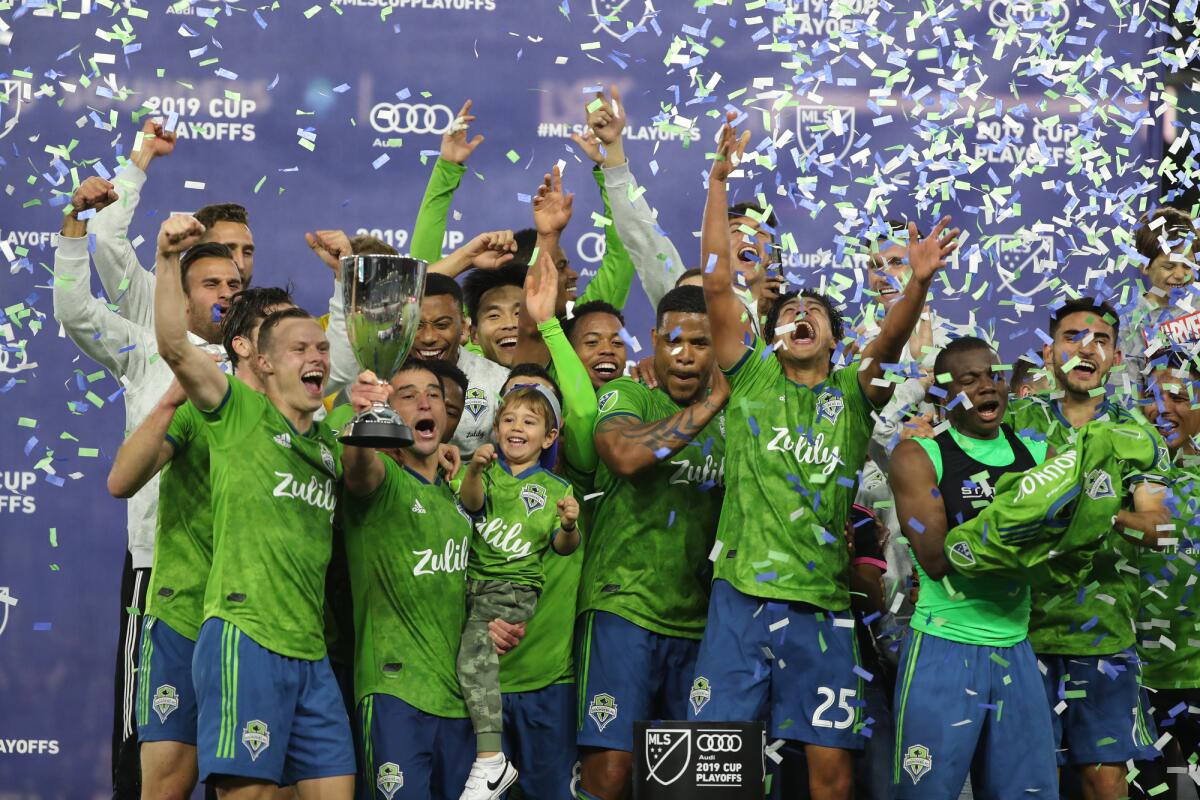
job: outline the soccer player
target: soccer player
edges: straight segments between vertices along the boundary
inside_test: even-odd
[[[369,467],[361,481],[347,481],[343,507],[356,632],[355,687],[357,727],[364,757],[360,797],[454,799],[467,781],[474,755],[474,739],[455,669],[456,658],[466,613],[465,574],[473,526],[439,467],[439,447],[447,424],[444,400],[444,381],[430,370],[428,362],[410,358],[385,385],[369,372],[360,375],[350,394],[356,410],[368,409],[375,400],[386,402],[413,432],[414,442],[407,448],[377,452],[347,446],[346,459],[364,462]]]
[[[233,800],[269,796],[276,785],[295,784],[300,797],[350,798],[355,767],[346,712],[326,654],[323,619],[325,574],[331,555],[332,522],[342,475],[341,446],[330,427],[314,422],[329,369],[328,343],[318,322],[300,309],[286,309],[266,318],[259,328],[257,360],[265,395],[224,374],[186,335],[178,253],[195,244],[204,228],[194,217],[175,215],[163,223],[158,239],[155,323],[159,352],[204,418],[209,445],[213,527],[213,557],[203,602],[203,618],[193,658],[193,678],[198,708],[197,749],[200,780],[214,782],[220,796]]]
[[[102,211],[119,200],[111,183],[94,176],[85,180],[71,196],[72,211],[64,218],[56,246],[53,296],[55,317],[78,348],[123,383],[127,430],[135,429],[151,411],[172,382],[171,371],[156,355],[152,309],[146,309],[140,321],[112,313],[105,303],[91,295],[88,262],[88,223],[78,216],[88,210]],[[135,712],[135,679],[140,648],[140,613],[144,609],[152,562],[158,480],[153,480],[127,504],[128,538],[121,588],[120,632],[115,673],[113,749],[113,791],[120,796],[138,795],[139,775]],[[188,256],[185,290],[188,300],[188,329],[192,342],[205,346],[215,356],[224,357],[219,326],[213,319],[213,307],[224,310],[243,282],[229,258],[229,251],[210,243]]]
[[[685,719],[689,702],[698,709],[706,702],[702,691],[691,691],[697,651],[704,628],[711,577],[710,553],[719,517],[724,480],[724,421],[721,412],[729,395],[728,382],[717,367],[702,290],[698,286],[670,290],[659,303],[652,337],[658,388],[652,390],[629,378],[617,378],[601,388],[595,440],[601,461],[596,480],[597,500],[581,584],[578,663],[580,711],[577,741],[583,749],[580,796],[616,800],[629,794],[632,770],[633,726],[636,719]]]
[[[209,480],[209,460],[204,420],[175,380],[154,409],[120,447],[109,475],[108,488],[113,497],[130,498],[160,471],[155,553],[147,597],[137,683],[136,712],[143,792],[154,798],[187,798],[196,784],[196,703],[192,677],[192,655],[203,618],[202,603],[212,556],[212,519]],[[236,294],[222,324],[226,350],[236,377],[258,392],[263,390],[255,370],[257,329],[266,315],[294,305],[286,290],[270,287],[245,290]]]
[[[1127,790],[1125,761],[1136,758],[1155,738],[1139,692],[1139,668],[1134,649],[1134,620],[1140,591],[1136,572],[1140,549],[1122,536],[1114,535],[1094,559],[1090,573],[1079,577],[1079,592],[1033,590],[1029,640],[1042,665],[1046,698],[1050,705],[1059,764],[1074,766],[1086,795],[1101,800],[1123,797]],[[1060,391],[1010,401],[1004,420],[1018,435],[1042,437],[1057,453],[1069,448],[1077,429],[1094,420],[1137,423],[1138,419],[1106,397],[1104,386],[1110,370],[1123,360],[1116,343],[1120,332],[1116,313],[1107,303],[1083,297],[1066,302],[1053,311],[1048,332],[1052,341],[1043,348],[1042,356]],[[1134,512],[1165,515],[1162,489],[1152,480],[1139,480],[1132,490]],[[1121,532],[1125,520],[1119,515],[1115,531]]]
[[[1200,370],[1184,351],[1174,349],[1152,363],[1143,399],[1146,414],[1166,441],[1173,463],[1167,476],[1172,490],[1168,505],[1176,522],[1176,541],[1159,550],[1143,551],[1140,566],[1143,584],[1138,621],[1138,655],[1142,663],[1142,684],[1150,689],[1156,728],[1169,736],[1161,758],[1136,763],[1140,773],[1130,786],[1133,797],[1156,797],[1177,800],[1175,781],[1180,777],[1168,770],[1183,770],[1195,781],[1193,761],[1200,748],[1200,645],[1196,628],[1195,561],[1200,552],[1196,523],[1200,515],[1200,445],[1200,403],[1196,402]]]
[[[447,420],[442,440],[445,445],[451,443],[465,410],[465,400],[469,387],[469,379],[458,366],[452,362],[438,359],[423,359],[431,371],[441,379],[444,390],[444,403],[446,408]]]
[[[457,660],[458,675],[476,736],[476,759],[460,800],[495,800],[516,780],[517,772],[502,751],[502,703],[499,664],[487,627],[497,618],[513,623],[527,622],[533,615],[546,576],[542,561],[549,551],[568,557],[579,545],[579,505],[568,482],[548,471],[543,463],[563,424],[560,403],[552,392],[539,384],[515,385],[504,398],[496,418],[496,447],[487,444],[478,449],[461,477],[460,497],[465,508],[476,518],[476,536],[472,537],[467,576],[467,616]]]
[[[915,557],[921,589],[910,623],[912,632],[902,656],[894,704],[896,740],[893,780],[896,798],[956,798],[969,775],[975,796],[1004,798],[1032,792],[1052,797],[1058,789],[1049,711],[1043,699],[1036,657],[1028,641],[1030,598],[1029,585],[990,576],[957,576],[944,551],[947,530],[977,515],[990,498],[1001,474],[1024,471],[1046,459],[1046,441],[1017,436],[1003,421],[1009,395],[996,352],[981,338],[956,338],[940,351],[934,364],[951,428],[934,437],[902,440],[892,455],[890,481],[901,526]],[[1011,746],[1014,732],[1022,738],[1021,748]]]
[[[712,169],[702,231],[705,296],[718,363],[732,386],[726,421],[726,494],[717,535],[715,576],[693,690],[707,692],[707,702],[688,713],[698,720],[768,720],[768,736],[804,742],[813,799],[848,798],[852,793],[852,749],[862,749],[855,708],[860,691],[847,581],[849,554],[844,533],[858,472],[864,463],[874,412],[891,398],[893,382],[883,380],[885,363],[895,363],[919,318],[932,277],[955,246],[956,229],[944,233],[949,218],[939,221],[929,239],[920,240],[911,224],[908,252],[912,275],[902,297],[885,317],[878,335],[863,351],[863,363],[832,370],[832,356],[842,336],[840,317],[826,297],[810,291],[781,295],[764,323],[765,341],[752,333],[746,308],[733,291],[726,182],[748,140],[726,123]]]
[[[1032,395],[1041,394],[1049,391],[1052,385],[1046,370],[1040,369],[1029,359],[1021,356],[1014,364],[1009,390],[1016,398],[1024,398]]]
[[[625,369],[627,353],[627,344],[621,333],[625,325],[624,317],[618,309],[603,301],[593,301],[574,306],[571,317],[562,321],[562,329],[587,371],[592,387],[596,389],[621,376]]]
[[[477,345],[485,358],[502,366],[511,368],[515,362],[523,288],[527,267],[515,264],[508,264],[496,269],[472,271],[465,279],[463,289],[468,316],[470,320],[469,330],[470,341]]]

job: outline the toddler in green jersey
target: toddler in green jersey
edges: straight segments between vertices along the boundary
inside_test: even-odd
[[[488,632],[489,623],[499,618],[515,624],[532,618],[544,579],[542,559],[548,549],[567,556],[578,547],[580,538],[576,523],[580,510],[569,483],[541,465],[557,439],[561,423],[561,405],[550,389],[539,384],[517,384],[510,387],[497,414],[494,432],[497,445],[480,445],[461,475],[460,497],[465,508],[477,519],[467,573],[467,616],[457,661],[458,677],[477,739],[477,758],[460,800],[493,800],[516,780],[516,772],[501,751],[502,713],[499,660]]]

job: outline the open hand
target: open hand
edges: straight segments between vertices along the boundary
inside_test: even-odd
[[[501,266],[512,260],[517,249],[513,231],[509,230],[502,230],[482,233],[476,236],[467,246],[466,254],[470,259],[473,266],[482,269],[493,269]]]
[[[585,130],[582,135],[573,132],[570,136],[571,140],[579,147],[588,158],[596,164],[601,164],[604,159],[604,155],[600,148],[600,142],[592,130]]]
[[[716,155],[710,170],[710,180],[726,181],[731,173],[737,168],[743,157],[750,138],[750,132],[746,131],[739,134],[737,128],[733,126],[733,120],[737,118],[736,112],[731,111],[726,113],[726,123],[721,127]]]
[[[555,313],[558,295],[558,274],[547,249],[543,248],[539,252],[534,264],[527,270],[524,286],[524,309],[536,324],[547,322]]]
[[[931,280],[936,271],[945,267],[947,258],[957,247],[956,237],[962,232],[957,228],[945,231],[951,220],[950,216],[944,216],[935,226],[927,238],[920,239],[915,222],[908,222],[908,238],[907,257],[914,279],[926,283]]]
[[[472,139],[468,140],[469,124],[477,118],[469,112],[474,101],[468,99],[459,111],[451,125],[443,135],[441,144],[440,157],[444,160],[458,164],[464,164],[477,147],[484,141],[484,135],[477,135]]]
[[[545,175],[543,183],[539,188],[533,200],[534,218],[535,227],[539,235],[557,235],[565,228],[572,217],[573,193],[563,194],[560,169],[556,165],[551,172]]]
[[[194,216],[186,214],[174,214],[161,225],[157,241],[157,247],[159,255],[172,255],[180,253],[195,245],[203,235],[206,229]]]

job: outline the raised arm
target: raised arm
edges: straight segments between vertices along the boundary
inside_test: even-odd
[[[580,509],[578,501],[572,494],[568,494],[558,502],[557,507],[560,524],[556,531],[552,534],[551,547],[559,555],[571,555],[579,546],[581,538],[577,525]]]
[[[892,453],[889,481],[895,500],[895,507],[902,531],[923,570],[932,580],[940,580],[952,571],[944,552],[948,523],[944,503],[937,491],[937,481],[935,469],[927,454],[917,442],[911,439],[900,442]]]
[[[179,214],[171,217],[162,224],[157,241],[155,301],[155,329],[159,354],[172,370],[189,398],[199,411],[211,411],[219,406],[229,390],[229,379],[212,358],[188,339],[187,301],[181,279],[180,254],[198,242],[204,231],[204,226],[192,216]]]
[[[115,498],[131,498],[174,456],[174,447],[167,438],[167,433],[177,410],[187,399],[178,380],[174,380],[151,412],[120,446],[107,480],[108,491]]]
[[[600,421],[596,427],[594,439],[598,456],[612,472],[622,478],[628,479],[659,462],[676,454],[691,442],[718,413],[728,400],[730,392],[729,382],[720,369],[712,369],[709,388],[705,396],[667,418],[652,422],[642,422],[638,417],[628,414],[613,416]]]
[[[541,324],[554,316],[558,287],[557,275],[548,251],[541,248],[535,261],[526,271],[522,312],[518,321],[518,342],[513,364],[532,363],[545,366],[551,363],[551,354],[542,334]]]
[[[564,429],[563,446],[567,461],[576,469],[590,473],[596,468],[597,458],[592,435],[597,416],[596,396],[586,369],[568,340],[554,312],[557,290],[557,277],[549,254],[543,251],[529,270],[526,278],[523,314],[536,324],[543,350],[548,349],[563,398]],[[522,351],[519,343],[517,363],[524,363],[521,359]]]
[[[517,250],[514,234],[511,230],[504,230],[481,233],[449,255],[429,265],[428,272],[440,274],[453,278],[472,268],[487,269],[495,269],[511,261]]]
[[[868,399],[879,409],[891,399],[896,384],[888,380],[882,387],[874,382],[884,377],[884,365],[897,363],[920,318],[933,277],[946,263],[945,259],[957,248],[958,229],[945,230],[951,219],[948,215],[939,221],[926,239],[920,239],[915,222],[909,222],[907,256],[911,272],[911,277],[901,296],[887,313],[881,324],[879,333],[864,349],[862,356],[865,367],[858,372],[859,382]]]
[[[719,364],[722,369],[730,369],[740,361],[749,346],[752,326],[746,307],[733,290],[733,271],[729,256],[730,248],[730,234],[728,226],[728,198],[726,181],[741,159],[749,139],[749,131],[739,135],[732,123],[737,114],[728,112],[711,170],[701,233],[701,261],[703,287]]]
[[[348,236],[342,230],[320,230],[315,232],[306,233],[306,240],[311,249],[332,272],[334,280],[333,290],[328,306],[327,339],[329,343],[330,363],[330,373],[326,386],[327,395],[335,395],[347,388],[356,380],[359,368],[347,335],[343,296],[343,285],[340,280],[340,258],[353,253]]]
[[[382,482],[386,474],[386,470],[380,456],[374,448],[346,446],[342,449],[343,485],[348,492],[357,497],[366,497],[373,493]],[[356,413],[360,413],[373,407],[375,402],[387,403],[392,388],[388,383],[380,381],[373,372],[363,371],[357,378],[350,391],[351,403]]]
[[[558,252],[561,234],[572,217],[573,194],[563,192],[560,170],[555,166],[551,173],[547,173],[533,200],[533,212],[535,227],[537,231],[537,258],[526,274],[526,291],[543,255],[550,257],[552,253]],[[549,363],[550,356],[537,327],[537,323],[530,314],[522,313],[518,319],[518,348],[514,363],[535,363],[544,365]],[[556,267],[552,278],[552,284],[555,288],[555,311],[558,307],[558,277]]]
[[[482,477],[484,470],[497,459],[495,446],[490,443],[486,443],[479,446],[475,451],[464,472],[459,492],[461,502],[468,513],[478,515],[483,511],[486,501],[486,494]]]
[[[161,124],[152,119],[147,119],[135,140],[130,160],[114,177],[121,199],[105,207],[91,222],[90,230],[95,236],[94,263],[106,295],[117,305],[120,314],[136,324],[150,327],[153,323],[154,290],[155,276],[142,267],[129,237],[130,224],[140,201],[140,192],[146,180],[149,167],[154,158],[169,156],[175,147],[176,137],[174,132],[164,130]]]
[[[467,100],[448,130],[443,134],[439,158],[435,164],[414,225],[410,249],[411,256],[432,263],[438,261],[441,257],[448,213],[455,192],[466,169],[464,164],[474,150],[485,138],[477,134],[472,140],[467,138],[469,125],[476,117],[470,114],[472,100]]]
[[[90,280],[87,215],[107,206],[118,199],[112,184],[98,177],[89,177],[72,194],[71,204],[63,220],[55,251],[53,289],[54,318],[63,326],[63,330],[82,352],[119,378],[124,376],[131,363],[130,346],[145,338],[145,330],[118,315],[90,293]]]

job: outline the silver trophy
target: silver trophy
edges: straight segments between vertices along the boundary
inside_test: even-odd
[[[408,355],[418,328],[427,267],[427,263],[418,259],[396,255],[364,255],[342,257],[340,264],[347,332],[351,348],[361,369],[373,371],[381,380],[389,380]],[[372,408],[358,414],[344,429],[338,439],[347,445],[378,448],[399,448],[413,444],[412,433],[396,413],[384,403],[376,402]]]

